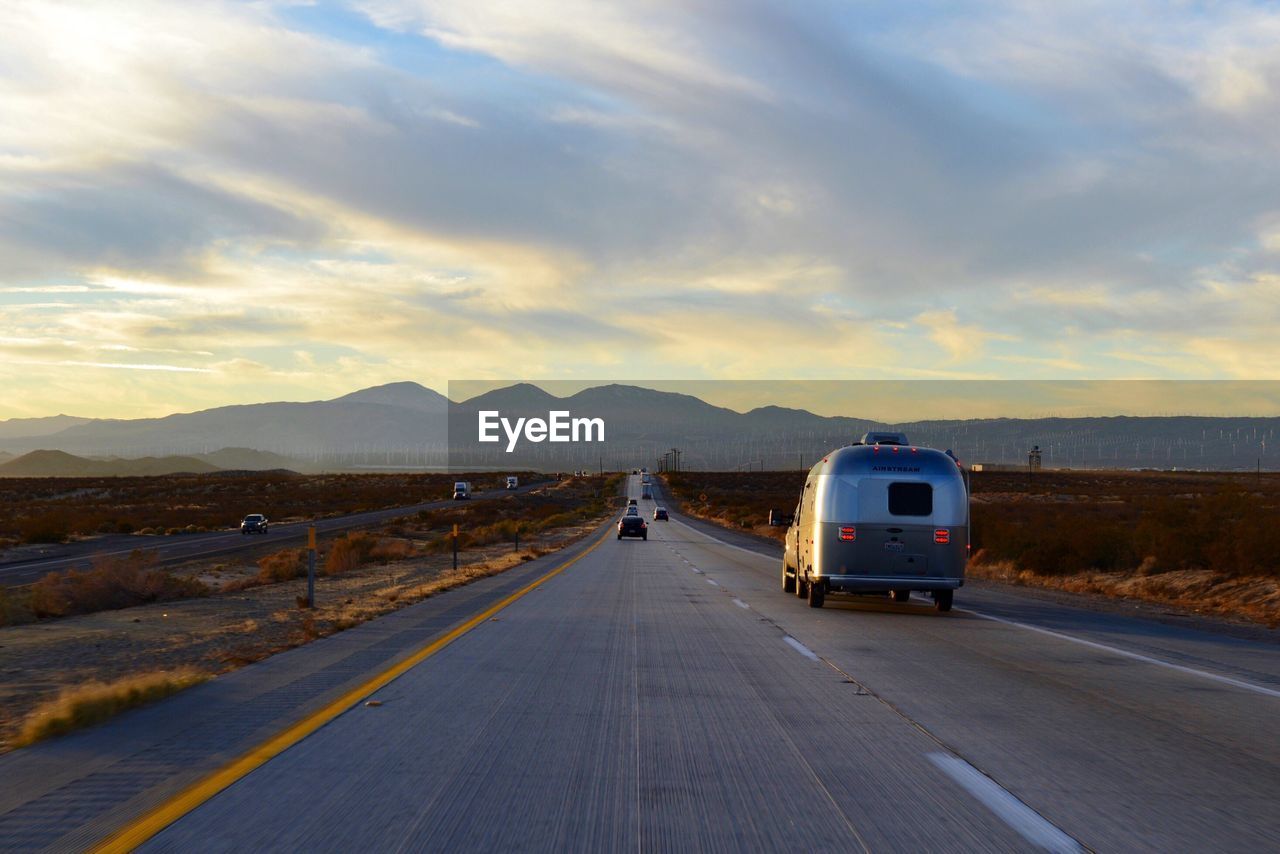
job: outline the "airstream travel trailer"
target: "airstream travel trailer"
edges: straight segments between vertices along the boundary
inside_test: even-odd
[[[891,593],[895,601],[906,601],[913,590],[931,593],[938,611],[950,610],[954,590],[962,585],[968,554],[969,500],[963,473],[953,456],[934,449],[910,446],[903,434],[869,433],[858,443],[832,451],[811,469],[785,538],[782,589],[807,598],[811,607],[822,607],[827,592]]]

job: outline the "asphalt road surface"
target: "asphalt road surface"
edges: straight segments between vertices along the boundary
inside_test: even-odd
[[[473,584],[220,679],[96,729],[0,758],[0,776],[17,784],[0,797],[0,842],[17,847],[77,847],[123,825],[150,851],[352,850],[929,851],[1275,851],[1280,837],[1280,646],[963,587],[950,614],[936,614],[928,603],[831,596],[822,610],[781,591],[777,558],[731,544],[677,518],[649,524],[649,541],[615,540],[610,529],[556,559],[575,561],[512,601],[510,592],[547,575],[551,562]],[[374,649],[405,671],[376,690],[331,699],[349,683],[322,685],[324,673],[374,670]],[[407,660],[402,656],[477,613],[470,629]],[[283,745],[266,740],[290,720],[313,720],[308,731]],[[236,767],[242,770],[201,786],[211,769]],[[164,818],[134,823],[130,820],[158,807]],[[283,689],[297,692],[292,705],[276,696]]]
[[[237,529],[199,534],[185,534],[162,537],[149,537],[129,535],[110,535],[79,542],[46,546],[38,556],[13,559],[0,555],[0,586],[14,586],[32,583],[50,572],[86,568],[96,557],[122,555],[138,550],[156,554],[159,565],[171,565],[193,560],[221,556],[269,544],[280,548],[305,542],[309,525],[314,524],[320,536],[384,523],[401,516],[452,505],[452,500],[445,499],[436,501],[319,519],[313,522],[270,523],[267,535],[245,535]],[[472,500],[482,500],[525,492],[541,484],[526,484],[515,490],[490,490],[474,493]]]

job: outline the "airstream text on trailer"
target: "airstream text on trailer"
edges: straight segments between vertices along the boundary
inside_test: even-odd
[[[828,592],[891,593],[895,601],[907,601],[912,590],[931,592],[938,611],[950,610],[954,590],[962,585],[968,555],[969,499],[963,472],[950,453],[909,445],[904,434],[869,433],[857,444],[832,451],[811,469],[785,538],[782,589],[807,598],[810,606],[821,607]]]

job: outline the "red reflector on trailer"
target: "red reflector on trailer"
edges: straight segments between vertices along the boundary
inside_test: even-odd
[[[839,538],[843,541],[856,541],[856,527],[852,526],[841,526],[839,529]]]
[[[935,529],[934,534],[934,542],[940,544],[945,544],[949,543],[949,529]]]

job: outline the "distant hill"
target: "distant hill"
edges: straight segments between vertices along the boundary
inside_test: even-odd
[[[1040,445],[1045,466],[1137,468],[1280,469],[1279,418],[1133,417],[941,420],[891,425],[852,416],[824,417],[802,409],[766,405],[743,413],[711,404],[695,396],[611,383],[560,398],[531,383],[517,383],[456,403],[414,382],[398,382],[360,390],[326,401],[264,403],[221,407],[155,418],[128,420],[88,420],[61,416],[0,422],[0,450],[16,454],[49,448],[80,457],[161,458],[168,468],[174,456],[189,460],[188,470],[247,470],[286,469],[305,472],[349,468],[435,467],[562,470],[603,466],[612,469],[654,465],[673,447],[679,448],[684,467],[725,470],[808,466],[828,450],[855,441],[869,429],[901,429],[917,444],[953,450],[964,461],[1025,465],[1030,447]],[[505,454],[505,444],[476,443],[478,411],[497,410],[508,418],[546,417],[550,410],[567,410],[579,417],[602,418],[607,425],[604,445],[523,443],[516,454]],[[0,457],[0,466],[20,462]],[[40,467],[59,467],[48,459]]]
[[[76,425],[87,423],[93,419],[62,415],[34,418],[14,418],[0,421],[0,439],[43,436],[54,434]]]
[[[444,457],[448,399],[416,383],[402,382],[366,389],[329,401],[263,403],[222,407],[155,418],[125,420],[103,419],[73,424],[55,433],[0,438],[0,447],[18,453],[41,448],[55,448],[72,454],[92,456],[202,455],[233,446],[279,455],[278,466],[297,468],[296,460],[322,461],[329,466],[366,462],[390,464],[429,464],[428,454]]]
[[[98,477],[121,476],[148,476],[184,473],[209,473],[220,470],[210,463],[190,457],[173,457],[99,460],[80,457],[56,450],[36,450],[0,464],[0,477]]]
[[[220,469],[257,471],[280,470],[291,470],[296,471],[307,467],[295,459],[272,453],[248,448],[224,448],[210,453],[194,455],[194,458],[210,464]]]
[[[369,403],[394,407],[414,411],[437,414],[443,412],[448,408],[449,402],[445,396],[414,382],[402,381],[360,390],[335,399],[332,403]]]

